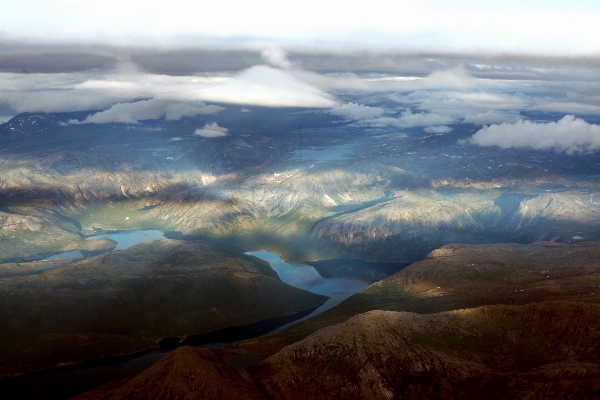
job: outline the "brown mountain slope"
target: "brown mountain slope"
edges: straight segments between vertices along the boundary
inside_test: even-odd
[[[139,375],[130,380],[121,386],[110,384],[78,396],[74,400],[126,399],[131,400],[153,399],[157,400],[166,399],[205,400],[235,399],[264,399],[264,397],[254,384],[243,379],[236,370],[222,363],[221,359],[210,349],[196,349],[186,346],[178,349]]]
[[[421,399],[425,398],[448,399],[591,399],[600,397],[600,305],[572,302],[545,302],[522,306],[490,306],[426,315],[403,312],[374,311],[356,316],[344,323],[323,329],[290,346],[251,368],[252,376],[272,399]]]
[[[284,331],[239,345],[245,350],[269,356],[283,347],[302,339],[316,330],[342,322],[355,315],[373,310],[407,311],[421,313],[430,313],[497,304],[525,304],[554,300],[564,300],[600,303],[600,247],[596,243],[564,245],[557,245],[550,243],[540,243],[534,246],[525,246],[513,244],[481,245],[447,245],[430,253],[427,259],[410,265],[388,278],[373,284],[364,290],[352,296],[336,307],[308,320],[296,324]]]
[[[164,337],[182,337],[210,332],[233,326],[241,326],[272,318],[290,315],[318,307],[327,298],[284,284],[265,262],[245,256],[236,256],[211,249],[203,243],[167,239],[140,244],[125,250],[63,263],[50,269],[36,270],[38,263],[19,265],[22,275],[15,274],[15,266],[10,264],[7,272],[0,264],[0,307],[0,377],[12,376],[57,366],[133,353],[158,347],[157,341]]]
[[[577,302],[544,302],[521,306],[497,305],[424,315],[406,312],[374,311],[358,315],[345,322],[322,329],[249,368],[251,381],[246,381],[234,370],[226,366],[216,352],[206,349],[180,348],[154,366],[127,382],[108,385],[77,397],[78,400],[125,399],[328,399],[592,399],[600,398],[600,305]]]

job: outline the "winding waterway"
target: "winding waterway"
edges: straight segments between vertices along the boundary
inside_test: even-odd
[[[63,369],[52,370],[0,382],[0,393],[18,393],[21,398],[59,399],[70,397],[115,380],[136,375],[168,354],[171,350],[161,349],[128,359],[91,367],[79,366]],[[277,323],[274,329],[266,334],[282,330],[293,324],[318,314],[333,307],[352,295],[368,286],[370,282],[364,279],[364,273],[358,274],[356,278],[345,269],[342,276],[335,276],[329,268],[325,278],[313,266],[302,263],[291,263],[283,261],[278,255],[263,250],[245,253],[269,262],[282,281],[295,287],[330,297],[328,301],[311,313],[300,317],[292,322],[286,321]],[[120,232],[110,232],[88,237],[85,239],[96,239],[102,237],[107,237],[118,242],[115,250],[123,250],[136,244],[164,238],[162,231],[155,230],[135,230]],[[233,343],[228,337],[221,340],[204,344],[198,347],[219,348]],[[71,252],[63,258],[78,257],[77,252]],[[363,263],[361,270],[368,269],[372,263]],[[244,340],[236,340],[235,343],[256,338],[246,336]],[[267,321],[265,327],[271,326],[274,321]],[[58,255],[54,258],[62,258]],[[277,327],[280,323],[286,323]]]
[[[266,252],[268,251],[246,252],[245,254],[254,256],[270,263],[271,267],[277,272],[281,280],[289,285],[315,293],[331,297],[321,306],[308,315],[295,321],[277,328],[273,332],[281,331],[291,325],[319,314],[333,307],[352,295],[367,287],[368,283],[357,279],[334,277],[330,278],[326,278],[320,275],[314,267],[303,263],[291,263],[283,261],[277,254]]]

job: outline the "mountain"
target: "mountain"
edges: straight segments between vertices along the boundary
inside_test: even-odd
[[[214,351],[207,349],[195,349],[187,346],[179,349],[167,356],[143,373],[128,381],[122,386],[110,384],[73,398],[83,400],[97,400],[110,398],[117,399],[216,399],[245,399],[252,400],[265,398],[256,386],[251,382],[245,381],[235,369],[224,364]]]
[[[174,374],[173,383],[181,379],[172,363],[180,358],[187,363],[191,353],[201,358],[186,365],[185,375],[211,373],[215,366],[206,367],[207,361],[235,366],[240,373],[229,375],[237,384],[218,377],[184,393],[191,397],[220,384],[236,386],[242,383],[250,385],[249,396],[261,395],[264,399],[388,399],[392,398],[541,399],[572,399],[600,397],[600,359],[598,355],[600,334],[600,267],[597,262],[600,245],[591,243],[566,245],[545,242],[526,246],[511,244],[487,245],[449,245],[433,251],[427,259],[407,267],[390,277],[375,283],[328,311],[276,333],[248,342],[220,349],[216,353],[206,350],[180,349],[171,354],[168,362],[161,362],[127,382],[117,382],[89,393],[90,398],[117,399],[142,397],[173,398],[165,391],[172,383],[153,379],[158,374]]]
[[[426,315],[405,312],[373,311],[358,315],[341,324],[325,328],[290,346],[252,367],[251,373],[256,383],[273,399],[392,399],[454,398],[469,399],[561,399],[594,398],[600,394],[600,359],[597,354],[600,331],[598,324],[588,324],[600,318],[600,305],[572,302],[544,302],[522,306],[487,306]]]
[[[278,317],[288,316],[320,306],[326,297],[295,288],[282,282],[268,264],[250,256],[237,256],[213,249],[203,243],[172,240],[161,240],[139,244],[126,250],[107,253],[78,260],[53,260],[16,264],[0,264],[0,314],[3,325],[0,331],[0,377],[13,376],[46,368],[129,354],[158,348],[163,342],[177,345],[199,334],[220,331],[227,327],[242,326]],[[228,340],[225,331],[217,339]]]
[[[212,238],[238,243],[244,249],[269,248],[289,259],[357,258],[362,260],[416,262],[433,250],[448,243],[480,243],[552,241],[569,242],[575,236],[600,241],[596,227],[599,222],[598,185],[595,178],[600,172],[594,154],[569,155],[540,150],[533,156],[527,150],[480,148],[474,153],[457,143],[472,134],[468,125],[457,126],[450,136],[426,135],[416,130],[375,135],[357,129],[351,137],[335,117],[315,111],[287,111],[257,107],[250,112],[228,109],[219,114],[219,121],[230,128],[226,137],[204,138],[193,134],[195,128],[209,122],[210,116],[200,116],[179,121],[151,120],[133,124],[68,124],[68,120],[85,118],[86,113],[20,114],[2,126],[3,147],[0,151],[0,208],[4,241],[0,241],[0,261],[32,260],[82,247],[81,235],[93,234],[97,229],[112,230],[155,228],[169,231],[176,236]],[[17,216],[36,222],[33,229],[9,221]]]

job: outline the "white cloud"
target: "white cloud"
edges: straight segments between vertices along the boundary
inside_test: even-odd
[[[546,102],[541,102],[531,107],[531,109],[542,111],[551,112],[573,113],[590,114],[596,114],[600,113],[600,108],[596,100],[596,104],[585,104],[574,101],[548,101]]]
[[[298,107],[331,108],[339,105],[333,96],[317,87],[304,82],[296,78],[292,73],[264,65],[256,65],[225,81],[189,88],[186,92],[187,97],[200,100],[229,103],[256,105],[275,107]]]
[[[438,134],[442,134],[451,132],[453,130],[451,127],[445,126],[441,125],[443,126],[429,126],[424,128],[425,133]]]
[[[467,111],[471,112],[476,111],[509,110],[515,110],[522,109],[529,106],[533,99],[520,93],[512,94],[482,91],[428,90],[419,90],[404,96],[392,95],[389,98],[404,104],[416,105],[421,109],[433,111]]]
[[[372,107],[361,104],[350,102],[338,107],[331,109],[328,113],[342,117],[348,120],[363,120],[377,118],[382,116],[385,112],[384,108],[377,107]]]
[[[379,107],[372,107],[350,102],[339,107],[333,108],[329,113],[340,116],[346,119],[355,121],[353,126],[366,126],[376,128],[394,127],[401,128],[407,128],[419,126],[446,125],[454,121],[453,117],[423,112],[413,114],[409,108],[401,112],[400,117],[383,117],[387,110]]]
[[[112,105],[118,100],[113,97],[99,93],[85,91],[67,90],[56,89],[58,90],[25,91],[5,92],[0,92],[0,101],[9,105],[16,113],[27,112],[60,112],[79,111],[103,109]]]
[[[360,120],[359,120],[353,125],[358,126],[367,126],[375,128],[395,127],[398,128],[406,128],[422,126],[443,125],[455,122],[452,117],[448,116],[422,112],[414,114],[408,109],[400,113],[402,114],[398,118],[392,117],[382,117]]]
[[[475,86],[475,79],[468,72],[462,64],[449,70],[436,71],[429,75],[424,80],[414,82],[417,84],[423,84],[430,87],[439,88],[470,89]]]
[[[513,123],[518,121],[523,118],[518,114],[512,113],[506,113],[491,111],[483,113],[473,114],[466,115],[463,120],[464,123],[470,123],[480,125],[500,124],[505,122],[509,123]]]
[[[482,79],[471,76],[464,66],[460,65],[454,68],[436,71],[424,77],[414,76],[385,76],[373,78],[372,77],[364,78],[348,72],[341,73],[319,74],[313,72],[300,70],[292,71],[295,76],[304,81],[317,86],[325,90],[357,90],[378,92],[409,91],[420,91],[433,89],[438,90],[473,90],[480,87],[493,87],[499,84],[490,80]],[[391,99],[396,100],[402,96]]]
[[[273,66],[278,67],[284,69],[288,69],[292,67],[292,65],[288,59],[286,53],[280,48],[274,47],[270,47],[266,49],[261,53],[263,59]]]
[[[600,125],[590,124],[583,120],[572,115],[567,115],[557,122],[545,123],[539,123],[528,121],[519,121],[513,124],[507,123],[483,127],[469,139],[469,143],[484,146],[498,146],[502,148],[530,148],[538,150],[549,149],[563,150],[569,153],[592,151],[600,149]]]
[[[190,117],[200,114],[214,114],[224,109],[223,107],[212,105],[208,106],[201,102],[190,103],[174,102],[158,99],[151,99],[128,103],[119,103],[106,110],[90,115],[83,121],[69,120],[68,124],[89,123],[101,124],[104,123],[120,123],[135,124],[142,120],[158,119],[164,116],[168,120],[178,120],[185,116]]]
[[[199,128],[194,131],[194,135],[209,138],[214,138],[219,137],[228,136],[228,129],[223,127],[219,127],[217,123],[216,122],[209,124],[207,122],[203,128]]]
[[[203,76],[172,76],[144,73],[126,61],[111,71],[95,71],[83,73],[36,74],[0,73],[0,107],[4,102],[17,112],[58,112],[105,109],[107,113],[96,116],[87,122],[113,121],[130,123],[163,115],[169,120],[210,111],[197,104],[204,101],[277,107],[304,107],[331,108],[339,105],[334,96],[319,88],[295,76],[294,72],[262,65],[255,66],[233,75],[221,72]],[[128,103],[141,98],[152,99],[149,103]],[[277,59],[277,51],[269,57]],[[281,54],[280,64],[286,59]],[[106,110],[112,106],[116,108]]]
[[[440,115],[433,113],[427,113],[423,112],[415,114],[412,113],[410,109],[408,109],[401,113],[401,117],[398,120],[398,126],[401,127],[430,126],[428,125],[442,125],[454,122],[452,118],[448,116]]]

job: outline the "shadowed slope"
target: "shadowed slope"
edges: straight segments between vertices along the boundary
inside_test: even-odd
[[[264,397],[254,384],[243,379],[236,370],[224,364],[211,349],[196,349],[189,347],[181,347],[139,375],[133,378],[121,386],[110,384],[76,397],[72,400],[126,399],[131,400],[153,399],[160,400],[183,399],[190,400],[249,399],[264,399]]]

